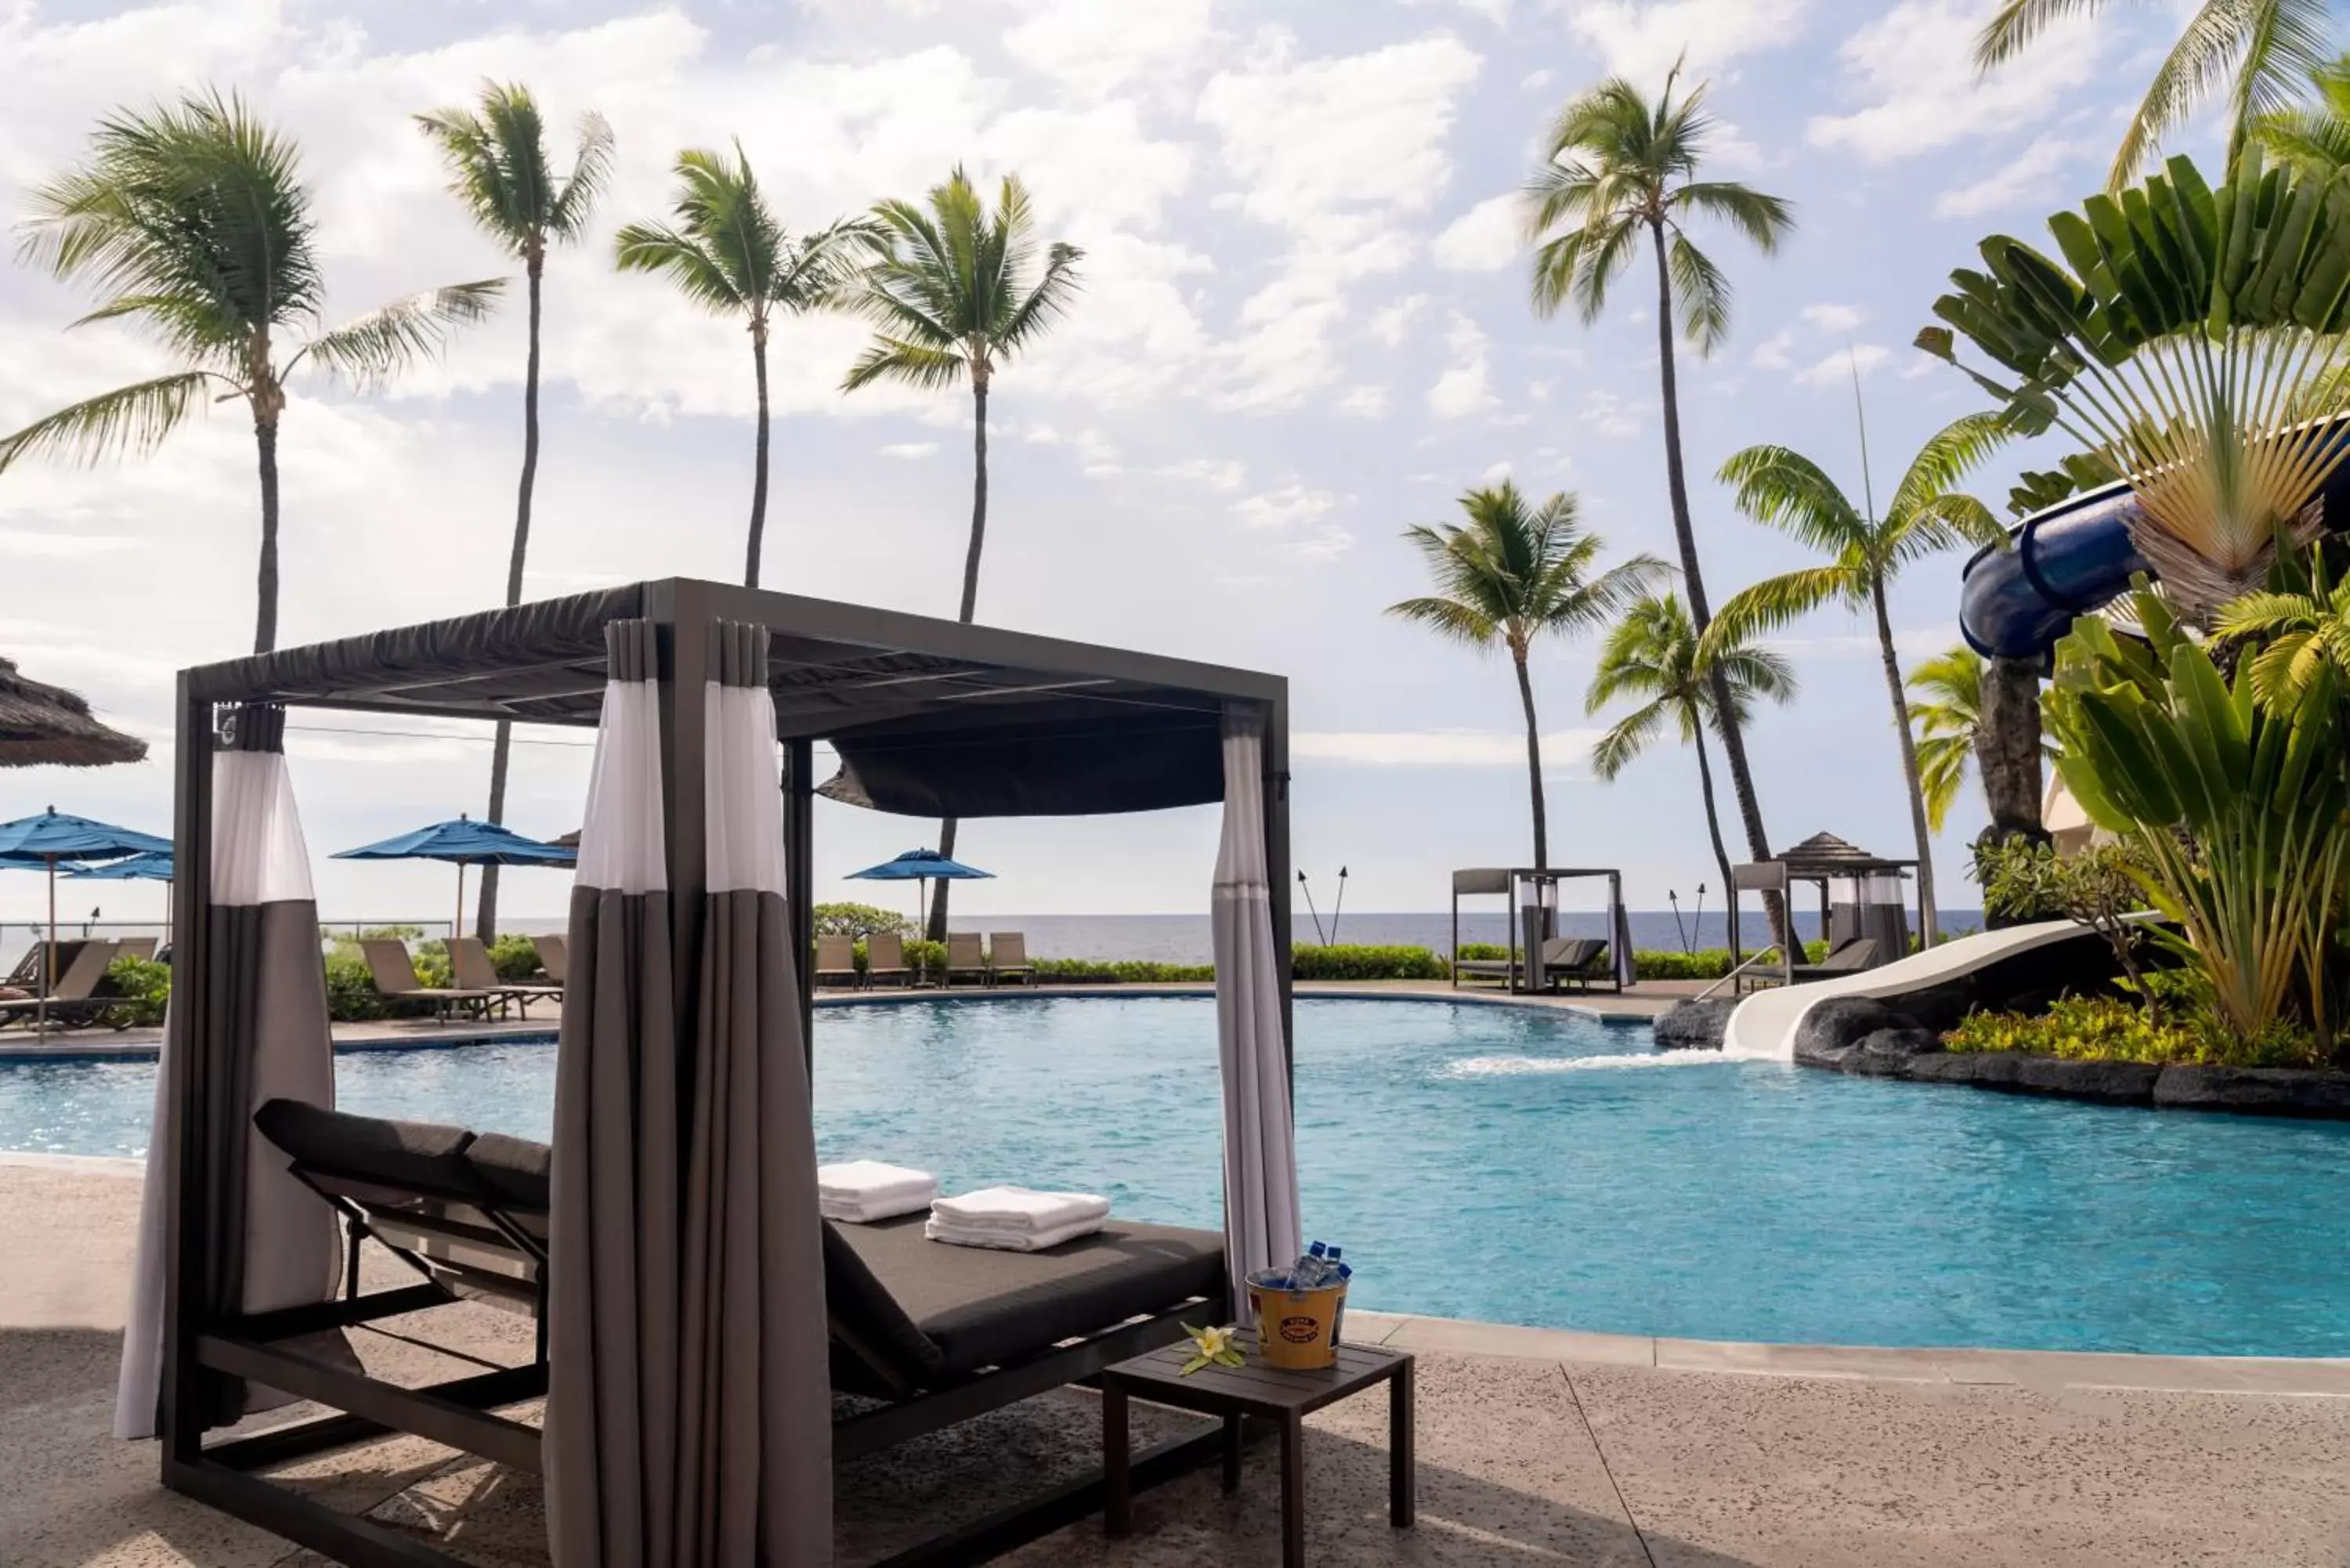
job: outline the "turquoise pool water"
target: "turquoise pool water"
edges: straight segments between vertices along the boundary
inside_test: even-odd
[[[1658,1056],[1646,1032],[1553,1013],[1423,1002],[1304,1000],[1298,1005],[1298,1151],[1308,1232],[1343,1243],[1357,1266],[1357,1305],[1518,1323],[1722,1339],[2298,1355],[2350,1355],[2350,1126],[2110,1108],[1846,1077],[1773,1064]],[[818,1138],[825,1158],[868,1156],[937,1169],[952,1190],[1004,1180],[1104,1190],[1125,1217],[1217,1225],[1218,1111],[1212,1010],[1205,1000],[1127,997],[827,1008],[816,1015]],[[510,1045],[342,1055],[338,1080],[346,1107],[546,1136],[553,1048]],[[145,1142],[151,1067],[90,1063],[0,1066],[0,1147],[136,1154]]]

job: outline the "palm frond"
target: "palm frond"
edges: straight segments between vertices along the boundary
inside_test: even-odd
[[[724,267],[694,237],[664,225],[640,223],[625,225],[615,235],[615,264],[617,270],[655,273],[666,275],[690,301],[718,314],[742,308],[746,302]]]
[[[1794,205],[1784,199],[1761,192],[1739,182],[1694,182],[1679,187],[1671,196],[1671,206],[1680,211],[1702,213],[1728,223],[1767,255],[1775,253],[1779,242],[1794,229]]]
[[[2002,412],[1994,410],[1967,414],[1941,428],[1922,445],[1904,473],[1887,506],[1887,516],[1902,516],[1949,493],[2015,432],[2013,426]]]
[[[967,368],[962,355],[929,345],[878,334],[870,346],[855,361],[842,381],[842,391],[853,391],[883,379],[902,381],[925,389],[941,389],[957,385]]]
[[[1488,652],[1497,645],[1501,628],[1474,607],[1444,597],[1426,596],[1405,599],[1388,607],[1386,613],[1430,629],[1446,639]]]
[[[1915,754],[1929,831],[1939,835],[1965,781],[1972,753],[1970,742],[1955,737],[1944,736],[1921,739],[1916,742]]]
[[[1761,444],[1735,452],[1719,470],[1720,482],[1733,487],[1733,504],[1749,517],[1782,531],[1823,553],[1835,554],[1866,545],[1867,524],[1832,479],[1811,460],[1784,446]]]
[[[1676,233],[1669,248],[1669,268],[1682,334],[1702,355],[1710,355],[1729,331],[1731,286],[1720,269],[1681,234]]]
[[[1720,609],[1714,624],[1726,625],[1725,640],[1741,640],[1774,631],[1830,603],[1856,604],[1866,595],[1866,581],[1849,567],[1842,565],[1797,569],[1759,581],[1733,595]]]
[[[1689,722],[1682,704],[1660,698],[1643,706],[1614,723],[1595,744],[1589,756],[1594,774],[1604,782],[1611,782],[1645,751],[1666,723],[1678,715]]]
[[[2053,23],[2072,16],[2096,16],[2111,0],[2003,0],[1978,34],[1974,52],[1975,65],[1983,73],[2018,55]]]
[[[504,278],[492,278],[422,291],[395,301],[310,340],[286,365],[288,373],[304,357],[312,359],[332,375],[361,387],[373,387],[445,347],[452,327],[481,322],[492,312],[506,284]]]
[[[561,183],[548,214],[546,228],[550,234],[576,244],[585,234],[589,215],[608,185],[615,156],[615,138],[608,121],[598,113],[590,110],[579,116],[575,131],[577,142],[572,169]]]
[[[0,472],[26,457],[55,453],[89,466],[116,454],[142,455],[155,448],[195,410],[203,406],[207,383],[222,379],[207,371],[189,370],[137,383],[67,406],[0,440]]]

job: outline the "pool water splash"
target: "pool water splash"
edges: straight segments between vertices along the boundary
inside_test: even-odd
[[[1544,1075],[1590,1071],[1631,1070],[1722,1065],[1728,1059],[1714,1052],[1654,1052],[1638,1054],[1555,1057],[1494,1056],[1464,1058],[1449,1063],[1434,1075],[1440,1078],[1467,1078],[1498,1075]]]

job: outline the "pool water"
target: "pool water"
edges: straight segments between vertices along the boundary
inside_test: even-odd
[[[1652,1052],[1647,1031],[1546,1012],[1426,1002],[1303,1000],[1297,1005],[1298,1153],[1307,1232],[1346,1246],[1360,1306],[1535,1324],[1720,1339],[2291,1355],[2350,1355],[2350,1126],[2113,1108]],[[825,1008],[816,1022],[818,1144],[824,1158],[870,1157],[938,1170],[951,1191],[1002,1181],[1106,1191],[1121,1217],[1218,1226],[1219,1107],[1212,1005],[1204,999],[1107,997]],[[338,1057],[340,1102],[348,1109],[546,1136],[554,1049],[509,1044]],[[144,1146],[153,1070],[144,1064],[0,1065],[0,1147],[133,1155]]]

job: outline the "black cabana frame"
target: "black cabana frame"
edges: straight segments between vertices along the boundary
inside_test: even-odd
[[[1523,921],[1519,890],[1522,886],[1548,887],[1555,898],[1559,886],[1567,881],[1605,878],[1608,890],[1607,915],[1610,929],[1605,939],[1611,961],[1609,976],[1604,983],[1609,991],[1620,994],[1626,987],[1620,977],[1630,955],[1616,953],[1621,934],[1614,919],[1622,907],[1622,874],[1619,868],[1586,867],[1464,867],[1452,873],[1451,915],[1451,948],[1448,954],[1453,990],[1461,989],[1462,971],[1459,956],[1461,902],[1464,897],[1499,896],[1505,898],[1508,932],[1505,989],[1513,995],[1550,990],[1553,982],[1538,978],[1540,949],[1522,952]],[[1595,980],[1582,976],[1581,990],[1592,989]]]
[[[295,1458],[405,1430],[506,1463],[536,1466],[536,1432],[490,1411],[544,1392],[544,1362],[407,1390],[307,1363],[282,1341],[450,1300],[432,1283],[246,1317],[203,1308],[210,1158],[203,1101],[220,1081],[223,1021],[208,990],[213,756],[224,710],[248,703],[433,717],[593,726],[601,718],[607,622],[640,618],[654,623],[675,973],[696,974],[704,896],[704,700],[715,624],[750,622],[772,634],[768,677],[781,744],[792,950],[812,1068],[813,743],[827,741],[844,763],[827,794],[921,815],[1076,815],[1141,810],[1222,799],[1222,717],[1234,706],[1263,713],[1264,836],[1285,1059],[1294,1072],[1286,680],[1281,677],[723,584],[672,577],[184,670],[178,675],[175,817],[176,1035],[164,1096],[177,1160],[175,1200],[167,1211],[161,1421],[162,1484],[286,1538],[361,1568],[445,1568],[455,1561],[428,1543],[333,1510],[254,1473]],[[1180,1334],[1169,1315],[1080,1343],[1051,1371],[1025,1363],[992,1401],[961,1385],[938,1395],[927,1419],[911,1407],[850,1438],[846,1452],[870,1451],[882,1430],[909,1437],[1083,1377]],[[1097,1482],[1076,1481],[905,1554],[903,1561],[978,1561],[1089,1512]],[[202,1390],[207,1371],[247,1377],[328,1406],[336,1415],[207,1446]],[[1140,1475],[1161,1480],[1217,1456],[1223,1435],[1213,1431],[1139,1459]],[[691,987],[680,987],[681,1034],[691,1033]]]

